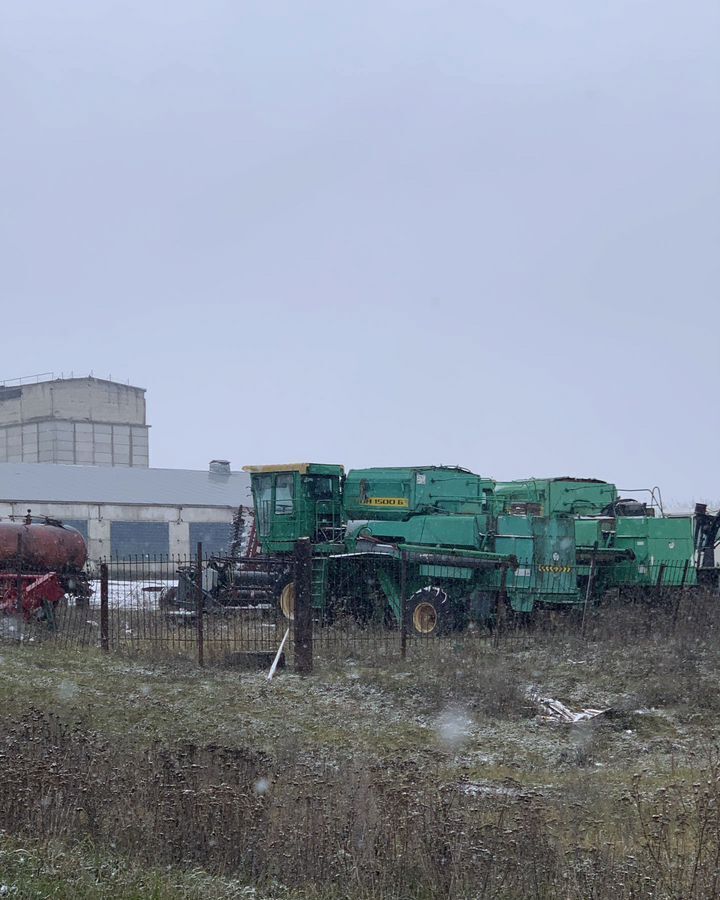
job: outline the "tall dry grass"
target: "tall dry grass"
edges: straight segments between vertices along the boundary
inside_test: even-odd
[[[519,789],[477,791],[446,776],[429,756],[400,755],[392,765],[359,759],[331,765],[301,758],[291,748],[274,756],[217,746],[153,747],[140,753],[125,749],[40,711],[31,711],[20,721],[2,723],[0,827],[16,835],[30,835],[39,840],[85,840],[149,866],[167,865],[198,866],[219,874],[237,873],[256,885],[280,884],[341,897],[607,897],[716,897],[720,867],[720,767],[717,754],[710,751],[689,785],[684,778],[652,790],[639,777],[613,794],[599,793],[579,781],[561,794]]]

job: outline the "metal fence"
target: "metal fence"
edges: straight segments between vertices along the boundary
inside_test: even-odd
[[[519,648],[532,641],[538,630],[561,629],[578,634],[591,634],[596,613],[611,604],[635,606],[650,624],[661,617],[672,626],[684,617],[696,618],[705,606],[717,603],[717,584],[699,584],[695,568],[685,562],[639,565],[634,568],[609,564],[589,556],[584,565],[502,563],[451,559],[441,553],[384,557],[380,554],[347,554],[310,560],[309,580],[303,591],[315,626],[312,630],[314,659],[325,662],[350,653],[381,664],[384,658],[414,656],[441,643],[460,653],[465,646],[475,649]]]
[[[551,624],[584,632],[598,604],[610,602],[647,604],[649,620],[661,610],[673,623],[696,613],[698,604],[715,603],[717,586],[698,585],[695,569],[684,564],[654,566],[642,571],[595,565],[592,560],[584,566],[451,565],[447,558],[386,557],[370,553],[317,556],[308,540],[298,542],[295,553],[284,558],[259,556],[242,558],[203,555],[201,545],[194,557],[130,557],[97,561],[87,566],[81,590],[71,578],[62,584],[73,589],[55,603],[43,598],[43,575],[15,567],[0,573],[0,603],[5,614],[0,621],[0,638],[30,643],[49,642],[66,649],[98,648],[106,652],[139,653],[156,657],[181,656],[205,664],[250,668],[268,667],[282,645],[281,661],[303,674],[353,657],[376,666],[450,641],[456,651],[469,642],[475,647],[517,646],[533,639],[533,629]],[[28,604],[31,589],[36,602]]]
[[[0,621],[0,638],[28,643],[52,642],[58,648],[75,649],[95,647],[108,652],[140,653],[158,656],[184,656],[205,664],[258,664],[274,654],[289,624],[279,611],[275,593],[288,578],[293,563],[257,558],[237,560],[206,556],[201,552],[191,557],[163,556],[111,558],[90,562],[81,575],[88,589],[81,591],[70,590],[57,602],[39,602],[31,593],[42,576],[16,562],[0,575],[0,600],[5,614]],[[286,640],[283,659],[292,659],[293,643]]]
[[[254,653],[259,659],[275,652],[288,624],[282,619],[275,594],[288,572],[288,563],[274,559],[256,558],[238,561],[221,557],[206,557],[201,553],[192,558],[111,560],[99,566],[100,613],[103,608],[104,577],[107,577],[107,648],[124,647],[134,650],[160,650],[196,656],[200,663],[242,662],[242,653],[249,664]]]

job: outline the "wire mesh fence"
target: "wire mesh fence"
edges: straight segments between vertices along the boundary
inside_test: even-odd
[[[196,656],[203,662],[223,662],[229,654],[274,652],[278,646],[278,634],[287,629],[277,602],[277,592],[281,591],[288,566],[282,561],[257,558],[238,560],[218,556],[204,557],[142,559],[128,558],[107,561],[108,647]],[[97,578],[95,596],[102,599],[102,578]]]
[[[164,556],[111,558],[90,562],[82,573],[87,589],[80,594],[65,590],[52,602],[28,602],[28,572],[21,573],[26,585],[18,606],[16,587],[19,569],[16,564],[0,581],[0,594],[5,604],[1,635],[10,640],[32,643],[50,641],[57,647],[67,649],[97,647],[106,651],[189,657],[204,663],[228,662],[233,654],[274,654],[290,622],[280,612],[277,598],[288,579],[288,562],[255,558],[239,560],[202,555],[189,557]],[[292,642],[286,642],[285,657],[292,658]]]
[[[684,562],[628,566],[602,564],[590,558],[584,565],[528,565],[423,554],[343,553],[319,555],[308,541],[299,541],[294,553],[276,557],[170,556],[114,558],[92,562],[83,572],[45,573],[28,571],[19,564],[0,571],[0,639],[31,643],[50,642],[63,649],[97,648],[109,652],[139,653],[157,657],[186,657],[200,663],[252,668],[268,666],[282,645],[282,661],[302,673],[351,658],[377,665],[410,655],[419,656],[439,642],[451,642],[454,650],[521,646],[533,638],[534,628],[560,627],[583,633],[592,629],[592,615],[599,604],[616,603],[645,607],[650,628],[661,610],[666,627],[677,627],[690,618],[696,621],[718,600],[717,583],[699,583],[695,568]]]

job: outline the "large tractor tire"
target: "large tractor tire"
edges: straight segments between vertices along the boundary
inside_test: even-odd
[[[277,581],[274,591],[276,608],[282,618],[289,622],[294,621],[296,591],[294,579],[292,573],[287,573]],[[334,617],[334,610],[328,603],[321,612],[313,607],[312,613],[313,618],[325,625],[333,624]]]
[[[439,587],[428,586],[417,591],[408,598],[405,605],[405,626],[408,634],[420,637],[434,637],[452,630],[454,626],[454,617],[450,600],[447,593]]]
[[[292,574],[286,574],[277,583],[275,589],[275,596],[278,609],[283,618],[289,621],[294,621],[295,603],[295,583]]]

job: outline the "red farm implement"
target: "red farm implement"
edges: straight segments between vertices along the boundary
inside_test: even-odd
[[[54,618],[54,608],[66,593],[56,572],[40,574],[21,574],[10,572],[0,573],[0,612],[7,614],[22,613],[27,622],[39,612],[43,612],[51,622]]]

